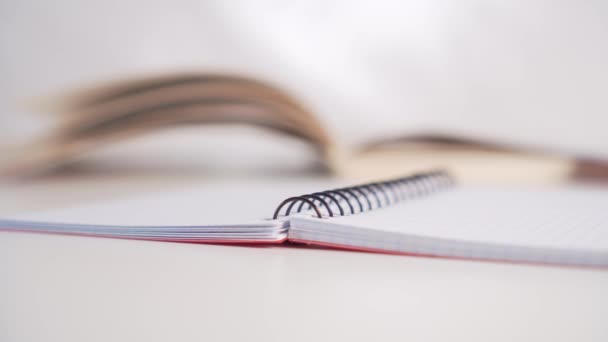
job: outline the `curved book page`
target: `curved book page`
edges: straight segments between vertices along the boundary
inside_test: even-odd
[[[243,124],[299,139],[310,145],[320,156],[319,160],[324,160],[332,144],[328,135],[314,115],[285,92],[268,84],[250,78],[216,74],[192,73],[128,80],[100,86],[68,96],[45,109],[54,112],[61,121],[59,129],[18,151],[8,160],[6,169],[0,171],[9,175],[36,174],[64,165],[108,144],[113,144],[177,126],[194,125]]]

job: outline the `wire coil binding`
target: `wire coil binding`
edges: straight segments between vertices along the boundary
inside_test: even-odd
[[[411,199],[427,195],[452,186],[455,182],[445,171],[439,170],[378,182],[368,183],[354,186],[323,191],[288,198],[281,202],[274,212],[273,219],[289,216],[297,204],[296,214],[305,209],[304,205],[308,205],[307,210],[313,210],[318,218],[351,215],[373,210]],[[281,216],[281,210],[286,207],[285,212]]]

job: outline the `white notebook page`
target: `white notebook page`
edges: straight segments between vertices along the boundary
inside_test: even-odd
[[[198,226],[255,225],[268,221],[262,219],[271,217],[275,207],[284,199],[295,194],[324,188],[336,184],[328,180],[320,179],[304,179],[296,181],[287,180],[228,180],[206,184],[200,184],[192,188],[134,196],[130,198],[103,201],[66,208],[35,212],[27,212],[13,215],[4,219],[88,224],[127,226],[131,225],[148,226]]]
[[[450,256],[548,262],[560,262],[582,264],[608,264],[608,190],[582,187],[526,188],[457,187],[418,199],[411,200],[389,207],[351,216],[321,219],[309,217],[293,218],[289,238],[384,250]]]
[[[191,189],[171,192],[164,192],[131,198],[103,202],[49,211],[24,213],[0,218],[0,230],[31,231],[142,238],[200,241],[219,240],[253,240],[273,241],[285,239],[287,223],[282,220],[269,220],[274,208],[284,199],[292,194],[326,187],[333,183],[328,180],[303,179],[296,182],[286,179],[270,181],[226,181],[197,186]]]

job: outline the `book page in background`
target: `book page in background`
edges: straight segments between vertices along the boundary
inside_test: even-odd
[[[608,150],[605,81],[608,77],[607,6],[602,1],[592,3],[541,1],[527,2],[447,1],[377,1],[364,3],[309,1],[287,6],[271,2],[246,4],[221,1],[186,1],[181,5],[136,0],[119,6],[106,2],[86,3],[60,0],[53,3],[54,11],[39,10],[35,3],[14,2],[10,11],[0,11],[0,44],[3,53],[0,84],[0,126],[7,128],[0,139],[11,141],[40,131],[51,118],[43,115],[24,115],[33,111],[20,105],[29,99],[53,94],[94,82],[182,70],[225,72],[247,75],[272,83],[292,94],[316,114],[337,141],[355,145],[386,136],[420,133],[450,134],[514,145],[607,158]],[[137,27],[132,26],[133,13],[137,13]]]

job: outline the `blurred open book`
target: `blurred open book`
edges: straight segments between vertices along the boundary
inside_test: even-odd
[[[303,105],[280,89],[256,80],[228,75],[191,73],[127,80],[98,86],[77,92],[48,104],[45,109],[57,114],[61,122],[59,128],[51,134],[19,150],[3,166],[3,173],[18,175],[46,172],[71,163],[85,155],[94,154],[101,146],[119,144],[127,140],[161,131],[170,127],[188,125],[247,125],[299,140],[310,146],[327,171],[337,176],[367,180],[391,177],[428,169],[442,168],[448,170],[456,179],[466,182],[555,182],[582,176],[595,176],[606,177],[608,168],[601,162],[589,163],[570,156],[533,150],[524,150],[477,140],[473,137],[459,137],[432,134],[428,132],[400,137],[382,137],[361,146],[346,148],[333,138],[314,115]]]

